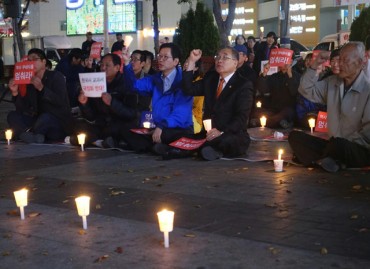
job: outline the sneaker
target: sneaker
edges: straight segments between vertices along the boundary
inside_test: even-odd
[[[211,161],[221,158],[223,155],[222,153],[216,150],[210,146],[207,146],[201,149],[201,154],[202,158],[206,160]]]
[[[322,167],[325,171],[332,173],[339,171],[340,167],[336,161],[330,157],[326,157],[322,159],[317,161],[316,163]]]
[[[279,123],[281,127],[285,129],[289,129],[293,127],[293,123],[288,121],[284,119],[279,122]]]
[[[41,134],[35,134],[32,132],[24,132],[20,134],[19,139],[26,143],[36,143],[40,144],[44,143],[45,139],[45,136]]]
[[[162,155],[162,156],[166,154],[167,154],[168,150],[169,152],[170,146],[167,145],[162,143],[158,143],[154,144],[154,145],[152,149],[154,153],[158,155]]]

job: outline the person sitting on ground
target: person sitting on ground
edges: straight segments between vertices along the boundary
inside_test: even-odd
[[[240,75],[251,81],[252,81],[253,85],[255,85],[257,79],[257,75],[254,70],[250,67],[248,63],[247,48],[243,45],[237,45],[233,48],[239,52],[239,60],[237,68],[237,73],[238,71]]]
[[[348,167],[362,167],[370,165],[370,83],[367,79],[362,69],[365,57],[365,48],[362,42],[355,42],[351,41],[341,48],[339,59],[339,74],[328,77],[323,80],[319,81],[316,68],[324,63],[329,57],[330,52],[324,51],[320,52],[318,56],[303,76],[300,84],[299,91],[302,95],[313,102],[327,104],[327,126],[330,139],[328,140],[312,136],[303,132],[295,131],[291,132],[288,139],[291,147],[298,161],[307,166],[317,164],[325,170],[329,172],[335,172],[339,170],[342,164]]]
[[[71,130],[69,125],[72,120],[64,76],[59,72],[46,70],[46,55],[41,49],[34,48],[28,51],[28,60],[34,62],[35,70],[35,74],[31,79],[31,84],[28,84],[24,93],[20,91],[19,85],[15,84],[13,79],[10,79],[9,86],[16,109],[16,111],[9,112],[7,119],[9,125],[13,132],[15,137],[27,143],[44,143],[45,140],[53,142],[62,140]]]
[[[139,134],[129,131],[122,133],[123,138],[129,148],[137,152],[146,152],[153,151],[157,154],[162,155],[166,153],[163,150],[168,144],[186,135],[193,133],[192,115],[192,108],[193,98],[189,96],[184,95],[181,89],[182,73],[179,63],[181,55],[179,47],[173,43],[165,43],[160,46],[158,57],[157,55],[159,73],[139,79],[136,79],[126,51],[123,52],[123,57],[125,61],[124,76],[130,88],[141,95],[148,96],[152,96],[152,116],[155,127],[151,135],[145,135]]]
[[[312,118],[316,119],[319,112],[320,111],[326,112],[327,109],[325,104],[315,103],[312,102],[299,93],[297,95],[297,102],[296,109],[297,121],[300,127],[309,128],[308,119]],[[319,79],[317,80],[321,80],[332,75],[338,75],[340,70],[339,69],[339,55],[340,49],[336,49],[331,52],[330,57],[330,69],[326,70],[324,75],[322,75],[322,69],[317,68],[317,72]],[[310,67],[310,63],[308,63],[306,69]]]
[[[262,96],[268,93],[269,95],[263,102],[263,109],[258,111],[259,115],[255,115],[254,118],[260,118],[264,114],[267,118],[267,122],[266,127],[275,128],[281,127],[287,129],[293,127],[295,115],[296,98],[299,84],[300,76],[297,72],[293,71],[291,65],[278,66],[278,72],[271,75],[267,75],[267,70],[265,69],[258,78],[257,81],[256,87],[258,91]]]
[[[145,74],[152,75],[156,74],[157,73],[155,69],[152,66],[152,64],[154,60],[154,54],[151,52],[147,50],[143,50],[142,52],[144,53],[146,57],[145,64],[143,69]]]
[[[124,78],[120,72],[121,60],[119,56],[115,54],[107,54],[102,57],[101,64],[101,71],[106,73],[107,92],[103,93],[101,98],[95,98],[87,97],[82,90],[78,98],[80,108],[83,119],[79,121],[75,127],[76,135],[72,136],[70,140],[72,144],[77,145],[77,133],[83,132],[86,133],[86,145],[90,145],[94,144],[99,147],[112,148],[118,146],[120,138],[120,134],[122,130],[129,129],[137,127],[137,120],[138,114],[137,110],[138,102],[138,95],[126,89]]]
[[[71,107],[75,107],[78,106],[78,100],[77,100],[79,92],[78,93],[79,83],[79,73],[83,73],[85,71],[83,65],[82,67],[81,62],[83,55],[82,50],[78,48],[73,48],[67,56],[60,60],[55,69],[55,70],[60,72],[64,75],[66,80],[67,90]]]
[[[111,50],[112,53],[116,51],[122,51],[124,47],[125,47],[124,42],[122,35],[122,33],[116,33],[116,37],[117,41],[113,43]]]
[[[131,65],[136,78],[136,79],[140,79],[146,76],[149,74],[145,74],[144,69],[144,68],[146,61],[146,55],[140,50],[134,50],[131,55],[130,60]],[[138,109],[140,113],[144,112],[145,113],[144,111],[149,111],[150,109],[151,100],[151,96],[139,95],[139,100]]]
[[[218,159],[224,156],[232,158],[245,155],[250,143],[250,138],[247,129],[248,120],[252,105],[254,93],[252,82],[241,76],[237,71],[237,67],[239,59],[239,53],[233,47],[226,47],[219,50],[215,59],[215,70],[208,71],[202,80],[193,81],[193,71],[195,64],[202,56],[202,51],[198,49],[191,51],[187,60],[189,65],[183,74],[183,92],[192,96],[204,96],[204,119],[212,119],[212,129],[207,132],[202,131],[202,137],[206,138],[206,142],[202,146],[199,153],[202,158],[209,161]]]
[[[261,71],[261,61],[269,60],[270,53],[272,49],[277,48],[278,48],[277,43],[277,37],[275,33],[273,32],[269,32],[266,37],[266,41],[260,41],[258,48],[255,52],[255,56],[253,64],[253,68],[255,71],[258,75]]]

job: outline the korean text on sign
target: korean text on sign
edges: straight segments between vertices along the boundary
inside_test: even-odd
[[[292,62],[292,59],[293,51],[289,49],[280,48],[278,49],[273,49],[271,50],[269,60],[270,66],[283,66]]]
[[[327,132],[327,112],[319,111],[316,122],[315,131],[318,132]]]
[[[22,62],[18,62],[15,64],[14,71],[14,83],[17,84],[29,84],[31,83],[31,79],[35,72],[34,66],[34,62],[32,61],[24,61]]]
[[[194,150],[198,148],[203,144],[205,143],[206,139],[197,140],[183,137],[169,144],[171,146],[182,149],[187,150]]]
[[[102,93],[106,92],[106,77],[105,72],[96,72],[94,73],[80,73],[79,75],[81,87],[82,90],[87,97],[101,97]]]

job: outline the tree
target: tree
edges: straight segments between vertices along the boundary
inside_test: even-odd
[[[12,18],[12,20],[14,20],[12,24],[13,28],[13,34],[17,43],[20,56],[21,59],[25,54],[24,48],[22,35],[21,34],[23,29],[22,26],[23,21],[29,7],[30,2],[37,3],[44,2],[48,2],[48,0],[24,0],[24,8],[23,8],[19,18]],[[4,0],[0,0],[0,6],[3,11],[4,5]],[[19,1],[17,0],[12,0],[15,1]],[[16,53],[15,50],[14,53]]]
[[[183,58],[180,60],[183,62],[192,49],[197,48],[201,49],[204,56],[214,56],[219,46],[219,36],[217,28],[214,24],[212,13],[204,6],[203,2],[198,2],[195,11],[191,8],[190,8],[186,15],[180,19],[178,30],[177,28],[174,38],[174,42],[182,48]]]
[[[353,22],[351,26],[351,30],[350,37],[349,36],[350,41],[360,41],[365,42],[368,37],[370,37],[370,7],[367,7],[362,10],[359,16]]]
[[[233,23],[235,16],[235,12],[236,4],[237,0],[229,0],[228,3],[228,14],[225,20],[223,20],[221,10],[221,5],[220,0],[213,0],[213,14],[215,18],[219,33],[221,42],[220,46],[224,46],[229,45],[229,42],[228,37],[231,31],[233,24]],[[178,3],[192,3],[192,0],[178,0]]]

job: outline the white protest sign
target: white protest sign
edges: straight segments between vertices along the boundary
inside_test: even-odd
[[[105,72],[95,72],[93,73],[80,73],[79,76],[81,86],[82,90],[87,97],[101,97],[102,93],[106,92],[106,76]]]
[[[132,41],[133,41],[133,37],[129,35],[125,35],[124,40],[124,45],[127,47],[129,47]]]
[[[270,66],[268,71],[267,74],[267,75],[271,75],[278,72],[278,67],[276,66]],[[267,60],[263,61],[261,61],[261,72],[263,72],[264,66],[270,62]]]

